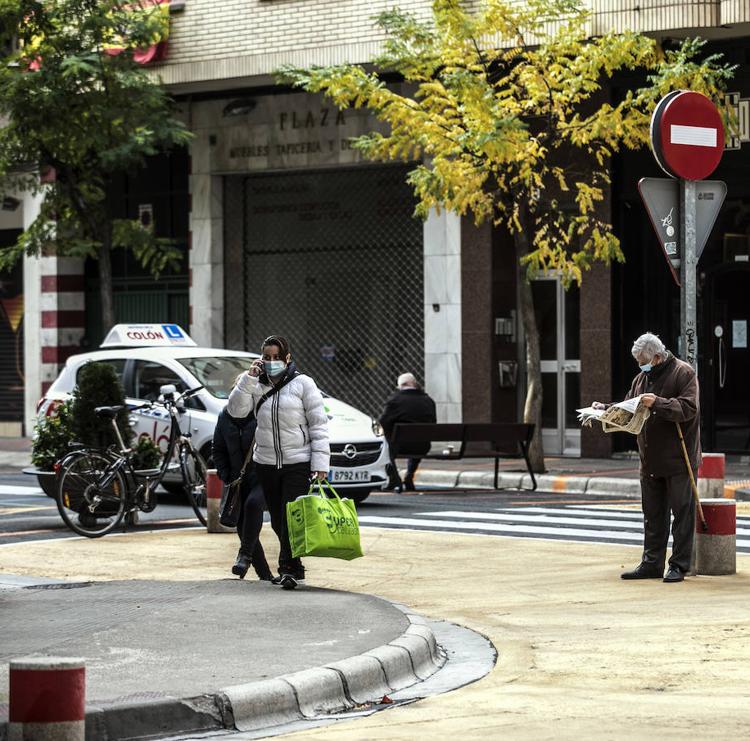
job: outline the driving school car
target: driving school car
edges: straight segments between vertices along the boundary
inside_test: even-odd
[[[60,404],[71,397],[81,368],[88,362],[103,362],[112,366],[124,387],[132,426],[137,436],[149,436],[164,451],[168,445],[170,425],[168,414],[160,408],[137,410],[136,406],[159,399],[161,385],[174,384],[178,393],[199,386],[205,387],[186,402],[180,421],[181,429],[192,434],[193,444],[210,466],[212,439],[218,415],[223,410],[236,377],[247,369],[257,354],[232,350],[201,348],[177,325],[115,325],[105,339],[100,350],[71,356],[58,377],[38,404],[37,411],[40,416],[51,415]],[[388,450],[374,420],[353,407],[324,393],[324,407],[329,420],[331,459],[329,479],[340,493],[357,501],[365,499],[372,490],[381,489],[387,482]],[[177,478],[162,482],[167,490],[176,490],[181,486]]]

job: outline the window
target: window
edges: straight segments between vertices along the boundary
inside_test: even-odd
[[[185,384],[174,371],[158,363],[150,361],[136,361],[134,377],[135,396],[139,399],[154,401],[158,400],[161,386],[173,383],[178,393],[187,389]]]
[[[178,361],[182,365],[216,398],[227,399],[237,377],[251,366],[252,358],[244,357],[237,357],[222,356],[218,357],[203,357],[182,359]]]

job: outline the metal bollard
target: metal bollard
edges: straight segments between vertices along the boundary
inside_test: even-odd
[[[700,575],[728,575],[736,573],[736,504],[735,499],[715,498],[701,501],[703,511],[708,527],[708,532],[703,532],[700,522],[696,522],[695,548],[696,556],[696,573]]]
[[[8,741],[85,741],[85,662],[80,659],[49,657],[31,657],[11,660],[9,665],[10,679],[9,685],[10,693],[8,732]]]
[[[725,453],[703,453],[701,465],[698,470],[698,479],[697,483],[699,495],[701,499],[708,498],[720,498],[724,496],[725,467]]]
[[[207,506],[207,533],[231,533],[236,532],[236,528],[228,528],[220,524],[220,519],[221,507],[224,485],[217,473],[216,469],[210,469],[207,471],[206,482]]]

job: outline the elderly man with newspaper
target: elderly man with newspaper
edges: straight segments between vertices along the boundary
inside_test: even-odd
[[[651,411],[637,436],[641,465],[642,504],[644,515],[644,548],[641,562],[634,570],[620,574],[623,579],[663,578],[663,582],[681,582],[690,568],[695,522],[695,505],[690,478],[680,436],[681,431],[694,477],[701,462],[699,399],[699,389],[696,373],[690,365],[674,357],[655,334],[645,333],[636,340],[631,351],[640,371],[633,381],[626,398],[631,399],[640,396],[640,403]],[[674,518],[672,526],[673,545],[668,571],[663,575],[670,528],[670,511]],[[593,402],[593,409],[606,409],[609,405]]]

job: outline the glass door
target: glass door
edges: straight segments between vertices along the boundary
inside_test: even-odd
[[[545,454],[580,456],[580,428],[575,411],[580,405],[580,347],[579,336],[580,314],[580,295],[577,287],[565,291],[557,275],[532,280],[532,288],[537,324],[540,337],[540,349],[543,396],[542,419],[542,435]]]

